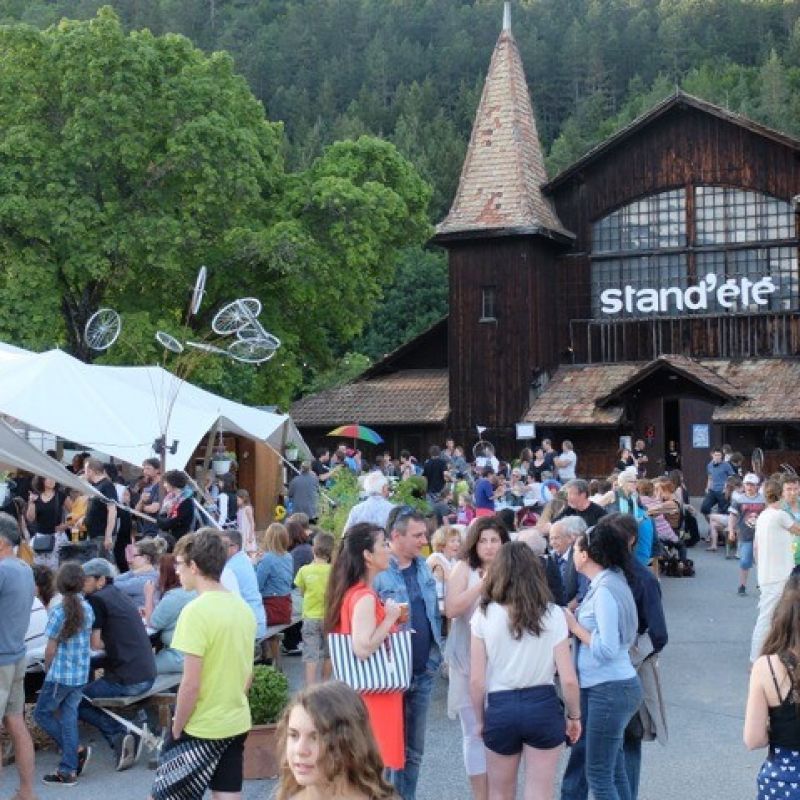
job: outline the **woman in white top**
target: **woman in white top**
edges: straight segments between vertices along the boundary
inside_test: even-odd
[[[503,544],[509,541],[508,533],[495,516],[476,518],[468,528],[461,558],[452,571],[446,586],[445,613],[451,621],[451,629],[446,643],[445,656],[449,670],[448,699],[448,713],[452,718],[458,715],[462,726],[464,762],[475,800],[486,800],[488,793],[485,750],[470,696],[470,621],[479,600],[486,571]]]
[[[569,649],[568,628],[563,610],[554,604],[539,560],[525,542],[511,542],[502,547],[489,568],[479,605],[472,618],[471,665],[470,689],[473,706],[487,751],[489,797],[493,800],[512,800],[515,796],[519,764],[523,753],[525,762],[524,800],[550,800],[553,796],[557,767],[566,738],[573,744],[581,735],[579,685]],[[555,691],[554,676],[557,669],[567,711],[566,721],[563,706]]]
[[[794,566],[793,536],[800,534],[800,527],[789,513],[781,507],[782,485],[778,480],[770,479],[764,483],[763,494],[768,506],[757,516],[754,538],[754,553],[756,561],[759,591],[759,614],[752,634],[750,660],[753,664],[759,657],[777,605],[789,576]]]

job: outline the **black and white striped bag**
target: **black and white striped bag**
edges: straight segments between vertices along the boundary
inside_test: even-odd
[[[361,693],[384,693],[408,690],[411,682],[412,669],[411,631],[402,631],[389,634],[375,652],[366,659],[361,659],[356,656],[353,649],[352,636],[348,634],[328,634],[328,642],[334,677]]]

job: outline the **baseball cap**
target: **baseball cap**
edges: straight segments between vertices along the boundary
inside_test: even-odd
[[[744,476],[743,483],[748,483],[758,485],[761,483],[757,475],[753,473],[749,473]]]
[[[84,575],[92,577],[100,577],[113,578],[115,574],[114,568],[108,560],[101,558],[93,558],[83,564]]]

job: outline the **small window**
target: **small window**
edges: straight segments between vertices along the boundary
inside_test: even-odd
[[[488,321],[496,321],[496,287],[492,286],[487,286],[481,288],[481,322]]]

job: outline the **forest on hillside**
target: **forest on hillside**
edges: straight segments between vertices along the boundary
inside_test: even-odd
[[[285,124],[286,165],[293,169],[307,168],[329,143],[367,133],[389,139],[432,186],[430,221],[442,219],[454,194],[484,76],[501,24],[502,2],[495,0],[107,0],[0,0],[0,22],[47,27],[63,18],[91,18],[102,5],[112,5],[126,28],[182,33],[205,51],[228,50],[270,119]],[[790,134],[800,135],[800,3],[795,0],[517,0],[512,7],[513,28],[523,59],[551,176],[678,87]],[[352,373],[395,347],[447,311],[446,267],[442,253],[414,248],[401,255],[393,282],[363,333],[339,354],[341,362],[326,374],[316,375],[307,390]]]

